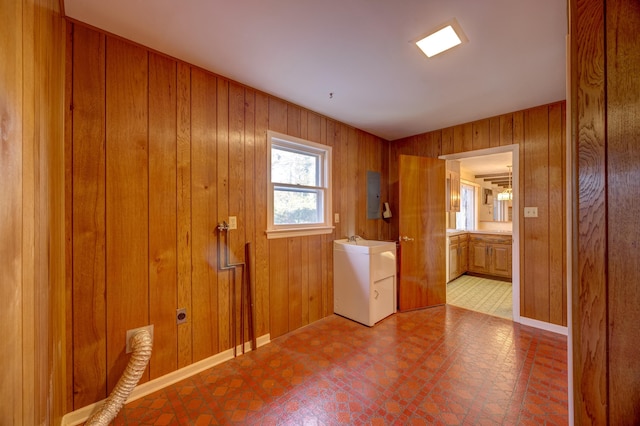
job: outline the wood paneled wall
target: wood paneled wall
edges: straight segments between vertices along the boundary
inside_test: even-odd
[[[572,147],[576,153],[574,164],[574,260],[572,275],[572,318],[574,397],[575,424],[640,425],[640,327],[640,292],[638,284],[640,277],[640,258],[637,254],[640,224],[638,196],[640,192],[640,82],[637,75],[640,68],[640,50],[637,36],[640,25],[640,4],[634,0],[572,0],[570,4],[571,26],[571,61]]]
[[[393,160],[403,154],[433,157],[513,144],[519,144],[520,187],[520,256],[521,316],[563,326],[567,326],[566,273],[566,232],[565,157],[566,103],[562,101],[426,133],[391,142],[390,156],[392,160],[390,170],[391,197],[397,204],[397,162]],[[523,218],[523,206],[538,206],[538,218]],[[397,236],[397,222],[392,221],[392,237]]]
[[[64,23],[57,0],[25,1],[3,1],[0,16],[0,175],[3,183],[0,192],[0,310],[3,314],[0,329],[3,340],[0,346],[0,423],[16,425],[57,424],[65,411],[65,354],[63,350],[65,338],[64,227],[64,146],[63,142],[64,54]]]
[[[154,323],[154,351],[144,380],[155,378],[233,347],[231,292],[239,290],[241,272],[218,271],[217,224],[236,215],[239,227],[222,238],[222,247],[228,247],[230,262],[244,262],[244,242],[252,242],[257,336],[269,333],[274,338],[333,313],[332,274],[332,240],[354,234],[373,239],[389,238],[389,225],[381,220],[366,220],[366,171],[371,170],[382,173],[382,196],[386,201],[389,160],[388,142],[274,97],[79,24],[68,23],[68,113],[67,166],[69,171],[67,197],[71,212],[68,220],[72,311],[68,344],[72,357],[69,411],[105,398],[123,371],[127,358],[124,352],[126,330]],[[333,146],[333,211],[341,216],[332,235],[266,240],[267,129]],[[176,308],[187,308],[188,323],[175,326]]]

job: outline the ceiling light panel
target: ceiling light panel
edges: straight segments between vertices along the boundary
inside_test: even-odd
[[[456,20],[455,19],[439,27],[439,30],[433,32],[416,42],[416,44],[424,53],[427,57],[431,57],[450,49],[467,41],[468,41]]]

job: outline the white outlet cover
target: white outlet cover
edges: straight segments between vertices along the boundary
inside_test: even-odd
[[[235,216],[230,216],[229,219],[229,229],[237,229],[237,217]]]
[[[524,217],[538,217],[538,208],[536,207],[525,207],[524,210]]]
[[[335,213],[334,216],[334,223],[339,223],[340,221],[339,213]]]

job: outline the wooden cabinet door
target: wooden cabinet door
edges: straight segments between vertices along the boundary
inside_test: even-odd
[[[469,243],[469,261],[468,270],[472,272],[481,273],[489,273],[488,264],[487,247],[486,243],[478,241],[473,241]]]
[[[458,237],[450,237],[449,254],[449,281],[455,279],[459,274],[459,261],[458,257],[459,249]]]
[[[505,244],[492,244],[490,247],[490,252],[491,256],[490,263],[491,267],[490,270],[490,274],[499,276],[510,277],[512,276],[512,254],[511,256],[512,249],[511,245]]]
[[[469,250],[468,245],[468,241],[465,240],[460,240],[459,245],[458,265],[459,269],[458,271],[459,275],[461,275],[467,272],[468,268],[468,263],[469,255],[468,257]]]

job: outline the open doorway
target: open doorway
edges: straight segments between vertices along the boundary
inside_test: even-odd
[[[511,315],[513,322],[520,322],[520,266],[519,257],[520,233],[519,214],[512,214],[511,221],[501,222],[492,220],[495,207],[493,202],[499,192],[496,188],[490,192],[484,190],[492,186],[481,184],[475,176],[489,175],[506,171],[506,165],[512,165],[509,179],[510,189],[512,193],[511,206],[511,212],[518,212],[519,193],[518,189],[519,185],[519,149],[518,144],[500,147],[442,156],[438,158],[449,160],[457,160],[464,164],[477,166],[462,166],[460,183],[474,188],[474,199],[473,206],[477,209],[472,214],[468,206],[460,219],[456,215],[448,215],[447,221],[448,235],[453,236],[466,234],[471,235],[484,233],[511,236],[511,253],[510,270],[511,288],[510,294],[512,311]],[[466,241],[467,261],[479,263],[480,255],[474,257],[474,253],[484,253],[476,248],[469,250],[470,240]],[[447,255],[455,254],[449,245],[450,238],[447,238]],[[464,239],[458,240],[461,248],[465,247]],[[464,168],[476,170],[471,170],[472,175],[464,172]],[[460,204],[462,211],[464,201]],[[491,253],[489,248],[485,253]],[[446,268],[449,272],[449,262]],[[492,166],[496,170],[491,171]],[[470,219],[471,213],[474,219]]]

